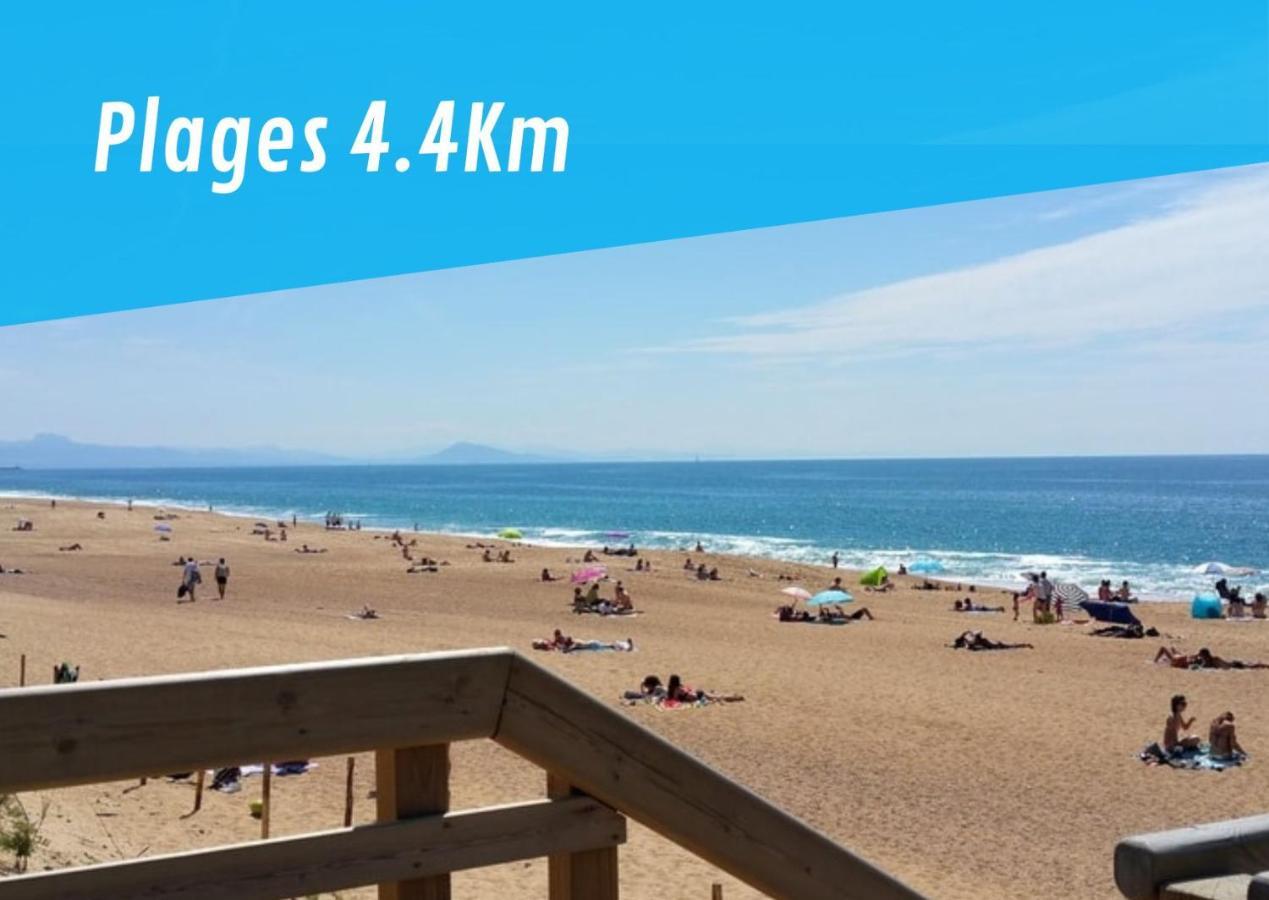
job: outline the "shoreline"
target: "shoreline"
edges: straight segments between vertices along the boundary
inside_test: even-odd
[[[244,509],[231,506],[197,505],[177,500],[132,499],[132,505],[144,509],[173,509],[181,512],[223,515],[228,518],[282,520],[297,514],[299,524],[321,527],[321,520],[314,512],[299,517],[298,510]],[[52,500],[62,503],[111,506],[126,510],[128,500],[109,496],[80,496],[42,491],[31,493],[0,490],[0,500],[15,503],[37,503]],[[972,585],[976,590],[1000,590],[1007,593],[1025,589],[1024,581],[987,579],[972,575],[957,576],[955,571],[932,574],[909,572],[909,579],[933,581],[937,585]],[[495,532],[467,531],[444,531],[400,525],[375,524],[358,529],[367,533],[390,534],[397,531],[421,537],[477,539],[481,541],[507,541]],[[710,550],[709,555],[754,563],[818,567],[832,572],[826,553],[824,562],[779,556],[774,554]],[[509,543],[549,550],[599,550],[600,541],[576,541],[528,536]],[[1194,595],[1168,594],[1140,592],[1137,597],[1140,603],[1189,603]],[[747,534],[706,534],[698,536],[703,541],[763,541],[769,538]],[[874,560],[871,565],[854,565],[846,561],[839,569],[856,575],[883,564],[891,575],[897,575],[897,566]],[[922,551],[913,549],[905,552],[893,550],[877,551],[878,555],[905,555],[917,560],[957,551]],[[637,545],[640,550],[661,553],[693,553],[693,546],[675,546]],[[1054,559],[1043,552],[1003,553],[999,555]],[[361,519],[374,517],[374,513],[340,513],[344,518]],[[548,531],[574,531],[588,533],[583,529],[549,525]],[[991,555],[985,551],[975,551],[976,555]],[[1094,595],[1097,589],[1093,586],[1087,593]]]

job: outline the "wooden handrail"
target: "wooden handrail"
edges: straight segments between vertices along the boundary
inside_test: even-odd
[[[881,900],[919,897],[916,893],[821,834],[636,723],[535,664],[518,657],[513,660],[496,741],[767,894],[809,900],[817,898],[855,898]]]
[[[410,879],[536,858],[552,853],[589,851],[625,843],[625,819],[591,798],[577,797],[559,801],[546,800],[267,840],[253,843],[0,879],[0,895],[6,900],[99,900],[104,897],[144,897],[156,900],[268,900],[344,890],[381,881]]]
[[[630,816],[756,888],[774,896],[802,898],[916,898],[920,895],[821,834],[619,713],[510,650],[499,649],[387,657],[0,691],[0,794],[235,764],[244,760],[305,758],[376,749],[381,760],[391,748],[416,748],[489,737],[548,771],[557,779]],[[85,869],[0,881],[0,900],[52,895],[8,893],[9,889],[39,879],[73,878]],[[533,855],[585,858],[590,847],[561,847]],[[270,842],[203,853],[248,853],[279,844]],[[403,877],[396,871],[370,874],[367,868],[357,876],[385,880]],[[408,873],[412,879],[450,870],[445,868]],[[426,816],[399,824],[445,820],[449,816]],[[225,869],[221,881],[231,882],[233,872]],[[289,896],[285,892],[250,896]]]
[[[496,727],[513,652],[502,648],[439,654],[419,654],[0,690],[0,792],[18,792],[236,764],[244,760],[281,760],[490,737]]]

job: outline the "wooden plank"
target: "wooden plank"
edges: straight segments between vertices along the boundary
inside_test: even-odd
[[[1158,900],[1246,900],[1252,876],[1244,874],[1191,880],[1169,884],[1162,887]]]
[[[450,799],[449,782],[450,771],[449,748],[447,744],[429,746],[376,750],[376,798],[377,818],[381,823],[442,814],[448,811]],[[451,892],[450,874],[446,873],[402,881],[382,882],[379,886],[379,900],[450,900]]]
[[[570,853],[553,854],[548,859],[548,900],[617,900],[619,888],[618,869],[618,855],[616,846]],[[583,796],[563,778],[547,773],[547,793],[549,798],[556,799]]]
[[[268,839],[270,835],[272,767],[274,763],[266,761],[263,765],[262,778],[261,813],[261,839]]]
[[[512,651],[496,650],[396,656],[265,668],[6,690],[0,691],[0,794],[138,777],[156,772],[197,770],[261,759],[291,759],[343,754],[384,746],[410,746],[487,737],[494,731]]]
[[[354,790],[355,756],[348,756],[346,762],[345,791],[345,798],[343,824],[344,828],[352,825],[354,802]]]
[[[910,900],[921,895],[784,812],[600,702],[525,659],[513,659],[504,708],[495,740],[761,891],[776,897]]]
[[[0,900],[136,900],[272,900],[350,889],[387,879],[402,880],[608,846],[625,841],[625,819],[591,798],[578,797],[559,801],[540,800],[515,805],[367,825],[321,833],[61,871],[0,879]]]

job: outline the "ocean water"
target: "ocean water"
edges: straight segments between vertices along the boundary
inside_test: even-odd
[[[712,550],[821,564],[837,550],[845,567],[867,567],[929,557],[944,568],[939,578],[1001,584],[1021,583],[1017,573],[1035,568],[1094,589],[1100,578],[1127,579],[1147,598],[1182,600],[1215,580],[1195,568],[1212,560],[1269,571],[1269,456],[1196,457],[650,463],[477,466],[395,466],[134,470],[0,470],[0,494],[127,500],[170,507],[215,508],[222,512],[320,521],[328,510],[363,519],[363,526],[490,535],[505,527],[518,527],[529,542],[564,545],[625,544],[609,533],[624,532],[640,547],[677,548],[703,542]],[[1269,573],[1230,579],[1252,589],[1269,582]]]

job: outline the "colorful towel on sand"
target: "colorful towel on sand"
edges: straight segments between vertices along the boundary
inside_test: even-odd
[[[1228,768],[1241,766],[1246,757],[1241,755],[1229,758],[1212,757],[1208,745],[1188,750],[1178,750],[1167,754],[1157,742],[1148,745],[1140,752],[1139,758],[1148,765],[1164,765],[1172,768],[1198,770],[1222,771]]]

